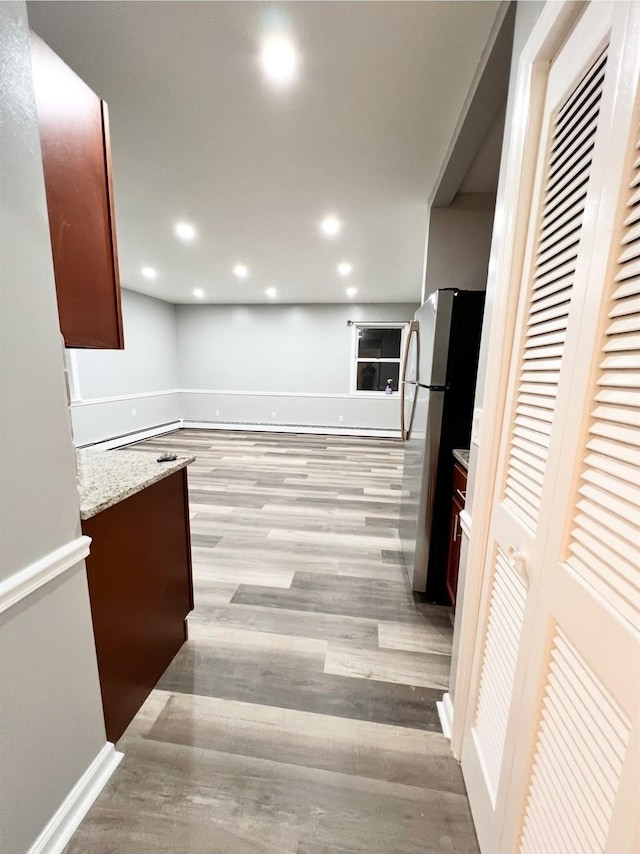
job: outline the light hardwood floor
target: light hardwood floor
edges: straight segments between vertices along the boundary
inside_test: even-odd
[[[198,456],[189,470],[195,605],[189,622],[191,635],[119,743],[126,756],[66,849],[67,854],[330,854],[419,854],[478,851],[460,770],[440,730],[435,704],[448,686],[452,625],[447,610],[418,602],[409,589],[399,548],[398,522],[403,446],[393,440],[185,430],[134,446],[154,453],[168,448]]]

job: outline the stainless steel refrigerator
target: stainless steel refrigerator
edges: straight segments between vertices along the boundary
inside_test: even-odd
[[[414,591],[425,593],[428,601],[440,604],[450,604],[446,588],[446,570],[449,542],[449,524],[452,501],[453,448],[469,448],[484,301],[484,293],[441,288],[432,294],[417,312],[409,330],[401,377],[402,428],[406,446],[400,519],[400,535],[406,568]]]

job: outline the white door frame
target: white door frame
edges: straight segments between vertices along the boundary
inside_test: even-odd
[[[460,760],[467,719],[479,614],[483,589],[487,582],[485,566],[502,428],[503,410],[506,397],[529,217],[529,208],[532,198],[547,77],[551,62],[588,3],[565,0],[545,5],[519,59],[512,123],[512,132],[506,167],[506,187],[502,203],[499,198],[495,214],[494,239],[500,242],[496,254],[496,286],[489,341],[485,393],[479,433],[479,447],[475,483],[472,526],[468,552],[457,668],[455,675],[454,704],[451,743],[454,755]]]

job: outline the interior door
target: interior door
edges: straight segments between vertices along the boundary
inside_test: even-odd
[[[573,367],[561,379],[556,416],[563,429],[555,437],[548,464],[555,473],[555,487],[540,516],[546,534],[534,569],[539,587],[527,643],[532,652],[522,675],[523,697],[517,715],[514,740],[521,748],[515,750],[501,849],[536,854],[564,851],[630,854],[640,849],[640,513],[640,11],[637,3],[634,10],[622,10],[617,20],[627,23],[618,42],[615,25],[610,46],[621,50],[616,101],[611,123],[606,180],[599,210],[588,276],[575,301],[576,315],[565,342]]]
[[[590,3],[549,66],[538,151],[534,192],[520,285],[520,299],[505,407],[470,698],[462,755],[462,765],[482,852],[528,851],[534,854],[607,850],[582,834],[583,813],[599,808],[598,797],[587,798],[590,782],[558,757],[573,732],[593,732],[592,724],[580,717],[579,704],[572,701],[572,691],[593,696],[595,682],[587,679],[589,652],[570,627],[595,613],[575,591],[565,603],[566,620],[552,628],[551,587],[568,594],[565,583],[548,568],[551,529],[566,508],[554,502],[567,453],[565,440],[575,366],[581,363],[580,332],[593,253],[607,226],[596,223],[603,190],[613,171],[609,148],[612,137],[613,107],[620,95],[623,58],[634,53],[629,46],[629,15],[636,15],[628,4]],[[536,748],[539,733],[551,731],[539,703],[552,678],[562,683],[563,696],[552,700],[566,711],[561,730],[555,730],[544,755]],[[535,829],[525,839],[522,821],[526,810],[538,809]],[[545,782],[525,796],[524,780],[535,771]],[[567,830],[569,813],[575,837]],[[568,785],[578,775],[575,790]],[[554,722],[562,719],[556,708]]]

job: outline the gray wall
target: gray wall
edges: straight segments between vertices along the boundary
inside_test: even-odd
[[[131,291],[122,289],[122,301],[125,350],[75,350],[81,396],[87,399],[178,388],[175,305]]]
[[[353,329],[347,327],[347,320],[394,321],[411,320],[418,304],[326,305],[310,305],[200,306],[182,305],[177,307],[180,386],[185,389],[215,389],[231,391],[341,393],[349,393]]]
[[[80,535],[74,460],[63,375],[63,353],[58,324],[43,179],[31,73],[26,7],[23,2],[0,2],[0,163],[2,190],[0,197],[1,270],[0,307],[0,436],[1,446],[0,503],[1,581],[8,585],[14,575]],[[0,851],[20,854],[26,851],[105,743],[105,738],[84,564],[78,565],[0,614],[0,788]]]
[[[289,426],[348,428],[363,431],[372,430],[399,431],[399,397],[371,396],[350,394],[353,332],[346,320],[407,321],[413,317],[417,304],[266,305],[248,306],[208,305],[173,305],[125,290],[123,296],[125,351],[67,351],[79,396],[71,406],[75,445],[88,445],[179,420]]]
[[[144,295],[123,289],[122,300],[125,350],[79,350],[67,351],[80,400],[75,400],[71,408],[74,439],[77,446],[96,442],[178,420],[180,416],[178,388],[178,368],[175,306]]]
[[[354,329],[347,327],[347,320],[406,321],[412,319],[417,304],[317,305],[285,305],[263,306],[200,306],[182,305],[177,307],[179,375],[181,388],[183,417],[190,420],[309,426],[348,427],[361,430],[373,429],[399,430],[399,407],[397,396],[373,398],[349,393]]]
[[[485,290],[486,284],[495,200],[494,194],[469,193],[456,196],[450,206],[443,208],[432,207],[430,214],[429,231],[427,246],[425,288],[425,296],[442,287],[456,287],[468,290]]]
[[[497,260],[503,235],[500,230],[500,224],[504,219],[499,213],[504,207],[506,188],[506,165],[511,137],[511,124],[514,112],[514,103],[519,60],[523,49],[545,4],[539,0],[529,0],[517,4],[512,58],[510,75],[504,138],[499,182],[496,203],[497,223],[493,232],[487,280],[486,297],[475,401],[475,409],[482,409],[488,360],[488,348],[495,297]],[[456,608],[450,690],[453,701],[459,644],[459,636],[464,597],[464,587],[468,549],[468,539],[463,535],[461,546],[460,568]],[[471,445],[466,507],[468,513],[472,514],[473,508],[476,468],[478,448],[472,441]]]

